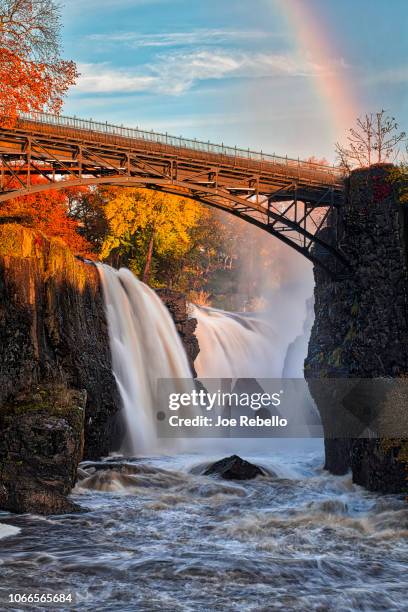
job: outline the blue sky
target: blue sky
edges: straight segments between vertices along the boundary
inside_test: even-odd
[[[333,100],[323,94],[321,85],[329,74],[347,84],[352,93],[356,114],[387,108],[408,132],[408,0],[341,0],[207,0],[200,2],[183,0],[67,0],[63,13],[63,34],[64,56],[78,62],[81,78],[68,96],[63,113],[160,131],[304,158],[313,155],[333,160],[333,143],[343,135],[346,126],[335,120],[337,105],[342,106],[342,93]],[[296,10],[300,1],[307,9],[314,36],[307,36],[315,45],[314,51],[302,40],[286,9]]]

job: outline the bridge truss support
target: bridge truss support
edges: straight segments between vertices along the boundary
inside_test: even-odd
[[[26,121],[12,128],[0,127],[0,217],[1,203],[12,198],[73,186],[105,184],[138,187],[157,190],[193,199],[202,203],[228,212],[268,232],[334,276],[344,271],[348,264],[335,239],[335,228],[338,208],[342,206],[342,184],[325,169],[316,170],[312,164],[295,167],[269,162],[251,162],[225,155],[178,149],[174,146],[136,141],[132,138],[108,137],[104,134],[68,128],[63,131]],[[331,239],[323,239],[321,230],[329,224]],[[41,176],[41,182],[32,179]]]

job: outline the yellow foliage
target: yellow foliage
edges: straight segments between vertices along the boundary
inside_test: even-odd
[[[140,233],[148,237],[154,232],[154,250],[157,255],[165,255],[170,253],[176,256],[182,256],[188,249],[190,245],[190,238],[189,231],[197,225],[200,217],[200,208],[198,204],[190,200],[176,196],[148,190],[125,188],[107,188],[104,193],[107,200],[105,208],[105,213],[109,226],[109,233],[102,246],[101,257],[106,259],[114,249],[131,242],[133,237]]]
[[[408,204],[408,164],[402,164],[398,166],[394,166],[389,172],[388,175],[389,181],[393,184],[396,189],[397,197],[401,204]]]

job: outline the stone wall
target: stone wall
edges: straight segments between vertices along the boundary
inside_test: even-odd
[[[408,377],[408,289],[406,240],[407,214],[395,195],[389,177],[390,165],[380,165],[352,172],[346,186],[345,203],[336,226],[324,230],[326,239],[337,230],[340,245],[350,261],[352,272],[343,271],[342,277],[335,281],[321,269],[315,268],[315,320],[312,330],[305,367],[305,375],[313,392],[313,378],[357,378]],[[370,489],[391,492],[402,491],[406,482],[406,443],[396,440],[386,442],[368,440],[326,439],[326,468],[338,475],[352,469],[354,481]],[[330,409],[315,393],[315,399],[322,416],[323,424],[346,418],[333,400]],[[406,405],[395,408],[394,421],[398,411],[406,415]],[[394,410],[395,406],[389,406],[389,410]]]

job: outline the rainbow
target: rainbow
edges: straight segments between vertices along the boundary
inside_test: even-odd
[[[348,128],[352,125],[359,114],[360,104],[357,98],[355,88],[348,73],[347,67],[342,64],[338,57],[333,57],[336,53],[333,41],[335,37],[329,30],[328,24],[324,22],[322,17],[315,7],[316,5],[308,0],[278,0],[278,6],[294,35],[299,51],[310,60],[316,69],[314,78],[318,95],[324,102],[331,120],[336,139],[341,139]]]

